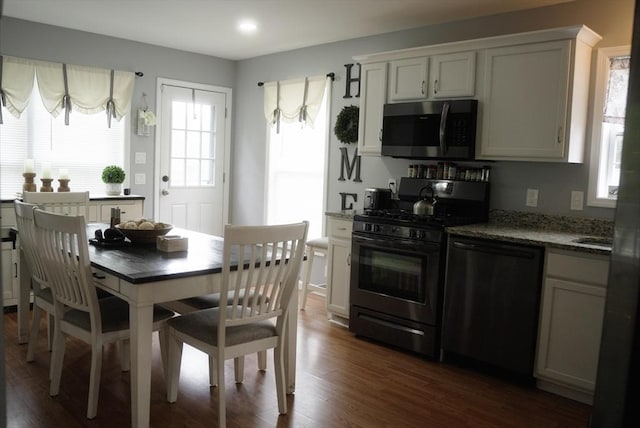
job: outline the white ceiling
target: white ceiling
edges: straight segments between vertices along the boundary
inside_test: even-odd
[[[332,42],[482,16],[567,2],[572,0],[3,0],[5,5],[1,15],[42,23],[101,34],[187,51],[236,60]],[[259,28],[253,35],[240,34],[236,28],[240,19],[253,19]]]

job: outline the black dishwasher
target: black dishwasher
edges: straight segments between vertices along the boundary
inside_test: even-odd
[[[448,243],[442,346],[444,360],[467,363],[475,367],[484,369],[497,374],[506,375],[520,381],[533,382],[533,370],[535,355],[542,274],[543,248],[481,239],[451,236]]]

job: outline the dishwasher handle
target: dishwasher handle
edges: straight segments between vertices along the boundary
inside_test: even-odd
[[[510,246],[483,244],[469,243],[458,241],[453,241],[452,245],[455,248],[468,251],[473,251],[506,256],[524,258],[528,259],[535,258],[537,254],[535,251],[529,251],[522,249],[515,248]]]

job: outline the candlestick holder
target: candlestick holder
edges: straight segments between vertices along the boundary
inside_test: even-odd
[[[70,179],[58,179],[59,183],[58,192],[70,192],[70,188],[68,186]]]
[[[42,185],[40,189],[40,192],[53,192],[53,188],[52,188],[51,184],[53,180],[52,178],[42,178],[41,181],[42,181]]]
[[[23,185],[23,191],[26,192],[36,192],[36,184],[34,183],[34,179],[36,175],[35,173],[30,173],[26,172],[22,174],[24,178],[25,181]]]

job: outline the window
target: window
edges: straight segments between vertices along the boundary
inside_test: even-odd
[[[588,206],[615,207],[619,185],[621,157],[624,132],[624,123],[629,74],[630,52],[630,47],[615,47],[598,49],[597,60],[596,89],[595,87],[591,155],[588,195]]]
[[[266,220],[267,224],[275,224],[295,222],[305,220],[309,221],[308,239],[312,239],[323,236],[325,181],[325,171],[328,133],[327,135],[328,101],[331,92],[327,89],[313,126],[304,126],[299,122],[281,122],[279,132],[277,126],[268,125],[267,181],[266,186],[267,207]]]
[[[77,112],[71,112],[69,127],[64,125],[64,113],[55,118],[46,111],[42,103],[36,83],[28,106],[18,120],[3,107],[4,124],[0,125],[0,193],[5,197],[11,197],[22,190],[24,162],[27,158],[35,160],[36,186],[40,189],[43,164],[50,164],[54,180],[52,184],[55,192],[58,186],[59,170],[63,168],[68,170],[71,191],[89,191],[94,194],[104,194],[105,186],[101,179],[101,171],[106,165],[117,164],[126,168],[128,157],[128,114],[119,122],[113,119],[108,129],[106,113],[88,115]]]

